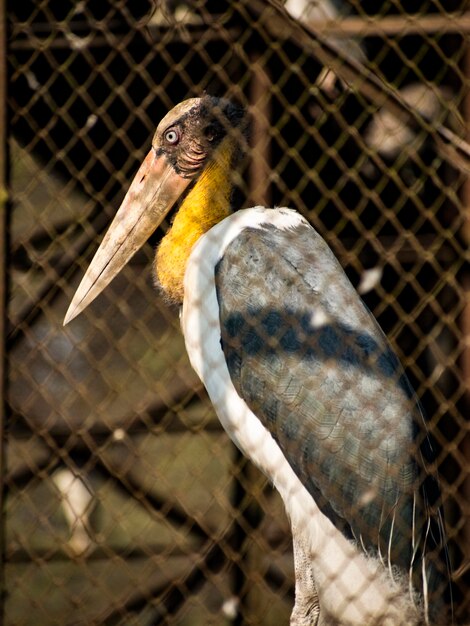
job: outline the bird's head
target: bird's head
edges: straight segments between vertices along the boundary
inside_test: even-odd
[[[157,254],[157,279],[171,300],[182,301],[182,282],[186,261],[193,245],[201,235],[230,212],[231,178],[234,162],[239,157],[241,140],[246,127],[244,110],[227,100],[208,96],[187,100],[177,105],[162,119],[154,135],[151,148],[139,169],[113,221],[78,288],[66,314],[64,324],[68,323],[90,304],[143,245],[175,205],[178,209],[172,227],[162,243]]]

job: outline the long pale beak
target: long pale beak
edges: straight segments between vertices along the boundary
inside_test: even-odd
[[[149,237],[156,229],[170,209],[188,186],[191,180],[178,175],[167,159],[165,155],[159,155],[152,149],[148,154],[139,169],[114,219],[77,290],[64,319],[64,325],[68,323],[87,307],[104,289],[138,250],[142,247]]]

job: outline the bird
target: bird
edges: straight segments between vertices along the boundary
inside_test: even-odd
[[[250,123],[243,107],[227,99],[206,94],[180,102],[159,122],[151,146],[75,294],[64,319],[66,325],[100,294],[170,212],[171,225],[157,247],[153,269],[157,286],[168,302],[180,306],[180,320],[189,360],[202,381],[223,427],[236,445],[267,476],[282,497],[292,528],[295,577],[295,599],[290,626],[326,624],[359,625],[450,624],[445,597],[450,594],[451,576],[434,454],[426,429],[422,409],[398,359],[377,322],[362,301],[329,246],[305,218],[292,208],[238,207],[233,177],[241,158]]]

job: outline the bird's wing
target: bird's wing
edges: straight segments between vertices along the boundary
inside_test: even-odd
[[[245,229],[229,244],[215,270],[217,296],[220,309],[221,341],[232,381],[238,393],[272,434],[292,467],[321,509],[342,532],[361,543],[365,550],[381,557],[387,564],[399,566],[407,572],[421,566],[431,508],[425,500],[418,461],[420,438],[426,437],[419,408],[399,362],[378,325],[362,302],[329,248],[319,235],[308,226],[282,230],[269,226]],[[438,521],[435,542],[443,541],[443,530]]]

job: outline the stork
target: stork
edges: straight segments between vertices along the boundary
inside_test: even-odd
[[[159,123],[149,150],[69,307],[64,324],[80,313],[107,285],[158,226],[170,210],[174,209],[173,223],[156,250],[155,280],[167,299],[181,306],[181,323],[189,359],[204,384],[224,429],[243,453],[264,472],[282,496],[292,527],[296,584],[291,625],[374,625],[448,624],[443,599],[450,585],[444,525],[440,511],[438,482],[429,468],[433,459],[420,406],[398,360],[373,316],[366,308],[325,241],[300,214],[288,208],[251,208],[233,211],[233,172],[236,168],[247,120],[243,109],[229,101],[206,95],[179,103]]]

